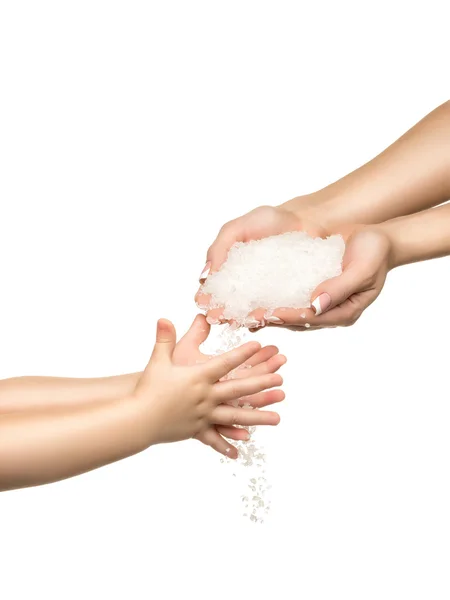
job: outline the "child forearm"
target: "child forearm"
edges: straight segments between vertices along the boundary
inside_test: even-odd
[[[141,374],[137,373],[111,377],[78,379],[74,378],[42,377],[19,377],[7,379],[0,381],[0,414],[27,410],[35,408],[49,408],[79,405],[104,400],[118,399],[130,394],[134,390]]]
[[[374,224],[405,215],[411,214],[443,203],[450,198],[450,100],[433,111],[378,156],[366,164],[329,186],[311,195],[295,198],[282,206],[303,216],[310,211],[310,218],[331,229],[346,223]]]
[[[0,490],[38,485],[52,482],[79,474],[121,459],[143,450],[152,443],[152,434],[142,417],[144,408],[134,397],[125,398],[93,403],[86,405],[19,412],[0,415]]]

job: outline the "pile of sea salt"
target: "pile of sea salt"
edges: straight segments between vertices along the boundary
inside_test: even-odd
[[[345,246],[343,238],[336,234],[325,239],[313,238],[303,232],[292,232],[245,243],[237,243],[230,249],[227,259],[219,271],[210,275],[200,291],[211,296],[209,308],[223,308],[224,319],[233,321],[233,325],[218,326],[220,330],[218,344],[210,354],[220,354],[240,345],[244,339],[243,327],[249,324],[249,315],[254,309],[265,308],[265,317],[270,316],[276,308],[308,308],[311,304],[311,294],[318,285],[329,278],[340,275],[342,271],[342,262]],[[251,436],[249,441],[230,441],[238,450],[237,466],[245,468],[247,475],[246,488],[241,497],[244,507],[244,515],[254,522],[262,523],[270,508],[269,492],[271,488],[266,477],[266,454],[263,446],[254,441],[256,427],[247,428]],[[236,478],[236,462],[225,458],[221,462],[235,465],[233,474]],[[249,404],[242,408],[252,408]]]
[[[345,248],[344,239],[339,235],[334,235],[324,239],[311,237],[304,232],[291,232],[246,243],[238,242],[230,249],[227,259],[219,271],[210,275],[202,287],[201,292],[211,296],[209,308],[223,308],[223,315],[226,320],[233,320],[242,325],[248,325],[248,315],[256,309],[265,308],[265,318],[271,316],[275,308],[308,308],[311,304],[311,294],[318,285],[328,279],[341,274],[342,259]]]

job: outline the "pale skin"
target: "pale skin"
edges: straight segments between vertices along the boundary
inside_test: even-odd
[[[315,193],[295,198],[277,207],[260,207],[243,216],[224,225],[207,254],[207,263],[200,279],[219,269],[226,257],[229,249],[236,241],[247,241],[290,231],[305,230],[311,235],[323,237],[335,233],[342,234],[346,242],[342,275],[321,284],[312,294],[313,307],[299,310],[280,307],[270,318],[264,319],[264,306],[250,315],[262,326],[270,325],[310,331],[319,328],[352,325],[381,292],[388,272],[404,264],[450,255],[450,210],[448,206],[434,208],[450,199],[450,100],[434,110],[377,157],[338,181]],[[208,310],[208,321],[223,321],[221,309]],[[208,305],[209,297],[198,292],[196,299],[200,306]]]
[[[203,316],[198,316],[188,332],[177,345],[175,329],[168,320],[158,321],[156,341],[150,362],[143,373],[93,380],[70,380],[47,378],[18,378],[0,382],[0,491],[49,483],[79,474],[138,453],[155,444],[179,441],[195,437],[231,458],[237,458],[236,449],[225,440],[224,435],[231,439],[245,439],[247,432],[234,426],[277,425],[280,417],[275,412],[237,408],[229,403],[238,400],[259,408],[284,400],[284,392],[270,388],[281,386],[282,378],[274,372],[286,361],[275,347],[261,348],[260,344],[251,342],[221,356],[211,358],[201,354],[198,346],[208,336],[209,328]],[[243,369],[230,381],[223,380],[232,371],[246,365],[253,367]]]

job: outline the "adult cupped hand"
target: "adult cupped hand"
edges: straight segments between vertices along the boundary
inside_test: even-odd
[[[347,327],[353,325],[360,317],[366,308],[374,302],[383,289],[387,274],[391,267],[391,243],[386,234],[376,227],[353,226],[341,231],[346,243],[346,248],[343,259],[342,274],[324,282],[317,287],[312,294],[312,307],[307,309],[279,309],[274,311],[274,316],[281,320],[277,323],[267,323],[271,325],[282,326],[296,330],[312,330],[330,327]],[[254,315],[257,320],[263,318],[263,312]]]
[[[206,264],[200,276],[200,283],[204,283],[209,274],[218,271],[225,260],[231,247],[237,242],[246,242],[293,231],[305,231],[312,236],[322,237],[326,235],[326,230],[308,219],[300,218],[292,211],[279,207],[261,206],[240,217],[225,224],[221,229],[217,237],[208,250]],[[210,297],[199,290],[196,295],[195,299],[200,309],[207,309],[208,322],[212,324],[223,321],[221,309],[208,310],[210,302]]]
[[[255,330],[265,326],[279,326],[296,330],[312,330],[326,327],[349,326],[354,324],[365,310],[380,294],[390,267],[391,243],[385,233],[376,226],[350,226],[337,231],[329,232],[309,221],[303,221],[292,213],[280,208],[261,207],[224,226],[208,252],[209,263],[202,277],[218,269],[226,258],[229,248],[237,241],[248,241],[295,230],[305,230],[311,235],[322,236],[340,232],[346,243],[342,274],[319,285],[312,294],[312,307],[306,309],[278,308],[266,320],[264,306],[250,315]],[[221,308],[207,311],[208,321],[213,323],[223,321]],[[198,293],[196,299],[200,306],[208,306],[209,298]]]

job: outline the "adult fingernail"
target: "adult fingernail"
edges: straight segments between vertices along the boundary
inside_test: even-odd
[[[284,321],[281,319],[275,316],[271,316],[266,319],[268,323],[282,325],[280,324],[284,324]]]
[[[211,268],[211,261],[208,261],[205,265],[205,266],[199,278],[200,283],[204,283],[204,282],[207,278],[210,272]]]
[[[312,303],[312,308],[317,316],[323,313],[330,307],[331,303],[331,298],[329,294],[325,292],[319,295]]]
[[[249,432],[247,432],[243,435],[243,439],[246,441],[250,440],[250,436]]]
[[[220,323],[219,319],[211,318],[213,317],[208,316],[206,319],[207,323],[211,325],[216,325]]]
[[[244,324],[247,328],[252,329],[260,327],[262,324],[259,320],[253,319],[247,319]]]

